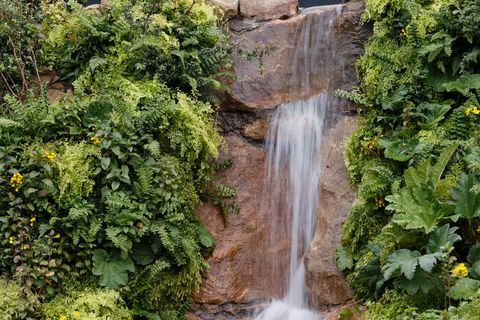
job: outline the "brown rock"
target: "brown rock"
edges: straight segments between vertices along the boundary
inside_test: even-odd
[[[326,24],[330,17],[335,16],[337,12],[335,7],[318,7],[286,20],[275,20],[260,25],[250,25],[250,22],[233,24],[232,41],[234,62],[233,66],[237,78],[232,87],[230,98],[224,104],[224,109],[257,110],[270,109],[284,102],[308,97],[326,90],[329,85],[329,80],[332,76],[332,68],[337,67],[337,62],[327,59],[330,48],[323,43],[321,47],[317,43],[306,41],[300,31],[308,27],[313,32],[325,32]],[[307,78],[304,73],[304,64],[307,59],[312,61],[316,70],[309,73]],[[303,57],[301,48],[306,45],[310,46],[309,57]]]
[[[298,5],[298,0],[264,0],[260,1],[256,0],[240,0],[240,10],[241,14],[245,17],[253,17],[257,20],[269,20],[293,16],[297,13]]]
[[[351,189],[343,158],[344,143],[346,139],[356,128],[356,119],[351,117],[342,117],[328,133],[325,138],[324,164],[324,170],[320,184],[319,209],[317,213],[317,218],[315,234],[306,255],[306,277],[310,304],[313,308],[328,305],[340,305],[351,299],[351,293],[342,274],[338,270],[334,256],[334,252],[340,244],[343,224],[348,216],[348,212],[355,198],[355,192]]]
[[[261,267],[268,265],[269,259],[267,255],[269,241],[265,217],[262,213],[261,206],[267,200],[262,193],[265,174],[264,166],[265,152],[261,147],[251,145],[238,136],[229,136],[225,138],[228,149],[228,155],[222,156],[234,159],[232,167],[225,172],[225,179],[229,185],[235,188],[237,192],[237,203],[241,209],[239,215],[229,215],[228,224],[225,228],[219,209],[208,203],[200,206],[197,211],[201,220],[216,239],[216,246],[212,254],[207,260],[210,266],[210,270],[198,293],[194,295],[194,301],[198,304],[222,304],[226,302],[243,303],[268,297],[270,291],[266,280],[270,270]],[[285,248],[278,248],[279,252]],[[282,273],[276,276],[283,277]]]
[[[239,12],[238,13],[239,5],[239,0],[207,0],[207,3],[209,3],[217,7],[222,11],[224,19],[231,19],[237,16]]]
[[[269,126],[269,122],[265,119],[259,119],[249,124],[242,130],[241,134],[245,137],[254,140],[258,141],[262,141],[266,138],[268,131]]]

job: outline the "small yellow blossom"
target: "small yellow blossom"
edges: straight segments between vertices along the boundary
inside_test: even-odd
[[[480,109],[479,111],[478,107],[474,107],[473,112],[473,113],[477,115],[480,114]]]
[[[53,152],[46,150],[44,152],[44,157],[48,159],[49,160],[54,160],[56,158],[56,154]]]
[[[21,248],[21,250],[27,250],[28,248],[28,246],[26,245],[22,245]]]
[[[61,237],[59,233],[54,236],[53,237],[53,238],[58,239]]]
[[[30,223],[34,223],[36,221],[36,217],[33,217],[30,219]]]
[[[97,145],[100,144],[100,139],[98,137],[94,136],[95,137],[91,137],[90,140],[93,144]]]
[[[67,317],[65,315],[61,315],[59,318],[59,320],[67,320]]]
[[[13,244],[14,240],[14,238],[15,237],[11,236],[9,238],[9,243],[12,244]]]
[[[472,110],[469,106],[467,109],[466,107],[465,114],[468,116],[471,112]]]
[[[11,187],[15,188],[15,192],[17,192],[19,191],[18,186],[21,186],[19,185],[23,184],[23,177],[20,173],[16,172],[17,173],[14,173],[10,180],[10,183]]]
[[[477,233],[480,233],[480,225],[479,225],[476,230],[477,230]]]
[[[461,263],[457,265],[452,271],[453,276],[460,278],[467,277],[468,275],[468,269],[465,265],[464,263]]]
[[[79,311],[75,311],[72,313],[73,317],[77,318],[80,317],[81,313]]]

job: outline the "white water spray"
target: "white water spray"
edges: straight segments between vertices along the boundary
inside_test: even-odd
[[[275,300],[255,318],[259,320],[319,320],[321,316],[308,308],[308,300],[305,279],[305,267],[304,260],[307,248],[315,229],[315,220],[318,204],[318,190],[321,173],[321,153],[325,119],[331,101],[327,92],[306,99],[283,104],[278,107],[272,121],[267,140],[268,166],[267,190],[273,194],[268,213],[272,215],[271,240],[272,248],[287,237],[289,244],[288,278],[283,288],[287,290],[282,300]],[[333,50],[330,44],[330,32],[333,19],[341,11],[341,6],[336,6],[328,14],[320,15],[306,23],[305,28],[298,31],[297,40],[300,45],[292,54],[293,65],[301,76],[301,79],[293,79],[297,93],[307,92],[327,75],[326,64],[331,63],[333,59]],[[286,257],[273,257],[272,268],[279,268]],[[283,217],[279,212],[286,212],[287,216]]]

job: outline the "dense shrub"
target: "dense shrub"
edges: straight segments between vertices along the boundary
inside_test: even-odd
[[[460,301],[476,298],[480,286],[480,265],[478,252],[480,236],[480,172],[479,168],[480,132],[480,77],[478,13],[479,5],[475,0],[392,1],[388,0],[368,0],[363,20],[373,23],[374,33],[366,45],[365,54],[357,63],[362,86],[357,91],[340,95],[351,99],[360,105],[363,117],[361,126],[348,143],[345,156],[352,183],[358,187],[358,199],[350,214],[343,236],[343,247],[336,253],[340,267],[349,272],[348,279],[359,298],[381,300],[370,307],[365,317],[369,319],[388,319],[403,309],[415,312],[406,316],[399,315],[391,319],[443,319],[449,307],[458,305]],[[401,300],[386,297],[401,295]]]
[[[182,318],[207,266],[203,254],[213,246],[213,239],[196,217],[195,208],[206,193],[214,191],[216,200],[222,197],[232,198],[236,195],[232,189],[212,185],[216,159],[222,140],[214,128],[213,107],[199,91],[207,86],[217,85],[218,72],[228,64],[228,47],[212,8],[199,1],[162,1],[112,0],[98,11],[85,9],[75,2],[44,1],[41,7],[28,7],[31,21],[42,22],[38,37],[39,61],[60,73],[61,78],[73,82],[73,92],[51,103],[42,90],[26,90],[21,97],[2,85],[2,93],[9,92],[0,103],[0,192],[0,273],[19,279],[21,285],[38,293],[45,306],[46,318],[73,317],[72,312],[80,312],[90,319],[129,319],[131,314],[137,318],[166,319]],[[79,283],[75,292],[68,296],[58,296],[72,279]],[[113,291],[91,291],[92,284],[119,291],[123,298]],[[87,310],[97,310],[90,318]],[[236,207],[225,204],[226,211]],[[131,310],[124,310],[123,300]],[[12,79],[21,85],[23,79]],[[2,21],[9,21],[9,17],[2,16]]]
[[[87,320],[131,320],[132,316],[130,312],[123,301],[118,292],[111,290],[85,290],[81,292],[71,292],[67,295],[61,295],[56,297],[51,301],[43,305],[44,318],[48,319],[63,319],[68,320],[72,319]]]
[[[0,314],[3,320],[8,320],[31,319],[34,314],[34,307],[38,301],[35,295],[15,282],[9,281],[3,278],[0,278]]]

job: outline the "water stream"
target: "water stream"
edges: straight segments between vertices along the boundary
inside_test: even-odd
[[[309,309],[306,284],[304,259],[308,245],[313,237],[318,203],[318,191],[322,168],[321,161],[322,138],[324,134],[325,120],[332,102],[329,95],[326,91],[307,98],[282,104],[277,109],[272,119],[267,139],[267,172],[266,191],[272,194],[267,214],[271,222],[271,247],[273,248],[286,241],[289,246],[289,256],[272,257],[272,268],[287,267],[287,279],[273,279],[273,281],[284,281],[284,285],[274,286],[282,288],[283,299],[274,300],[256,316],[256,320],[321,320],[321,315]],[[318,81],[325,81],[328,88],[328,64],[333,62],[334,53],[331,44],[331,36],[332,20],[341,12],[341,6],[333,6],[333,10],[327,10],[325,14],[313,15],[297,33],[297,46],[292,53],[292,66],[297,71],[292,73],[300,76],[292,77],[292,87],[300,96],[309,91],[311,87],[318,87]],[[279,296],[276,292],[271,296]],[[284,263],[288,258],[288,264]]]

